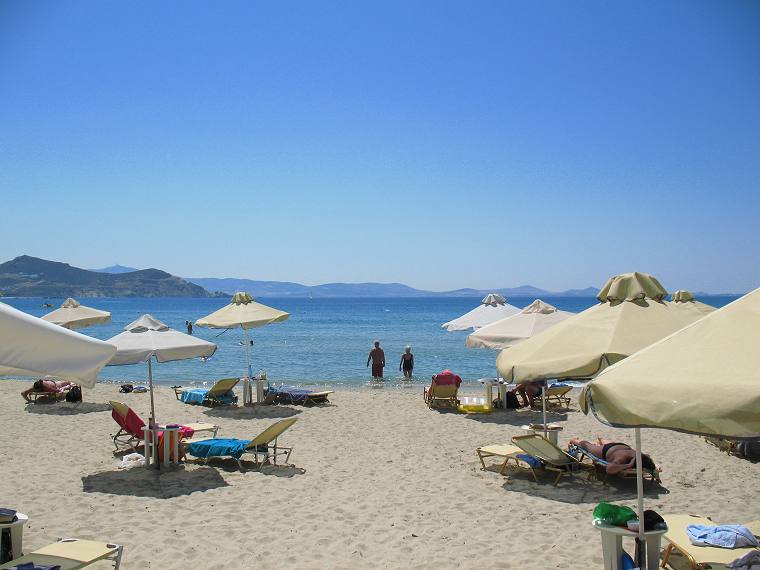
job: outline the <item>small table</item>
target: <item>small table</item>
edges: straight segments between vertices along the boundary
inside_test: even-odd
[[[480,382],[484,385],[486,398],[487,398],[489,402],[493,402],[493,387],[496,386],[498,390],[498,395],[499,407],[506,408],[506,398],[507,386],[505,381],[501,379],[492,378],[490,379],[481,379]]]
[[[18,512],[16,514],[17,520],[9,523],[0,523],[0,530],[7,528],[9,528],[11,533],[11,550],[12,560],[23,556],[22,545],[23,547],[23,532],[25,524],[28,522],[28,516],[22,513]]]
[[[558,433],[563,430],[563,426],[548,424],[546,431],[546,436],[549,441],[555,445],[558,445]],[[544,424],[531,424],[529,425],[522,425],[520,429],[543,436],[544,434]]]
[[[601,532],[604,567],[605,570],[621,570],[622,542],[623,537],[635,538],[639,535],[637,531],[632,531],[626,528],[606,524],[599,521],[594,521],[593,525]],[[661,537],[667,532],[667,529],[645,531],[645,536],[647,563],[647,568],[653,570],[658,568],[660,559]]]

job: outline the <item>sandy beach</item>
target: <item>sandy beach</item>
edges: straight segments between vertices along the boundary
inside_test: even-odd
[[[609,485],[579,477],[565,478],[556,488],[547,475],[538,484],[521,472],[508,478],[491,471],[481,471],[475,447],[508,441],[522,432],[519,426],[540,419],[540,412],[525,410],[473,415],[429,411],[421,398],[422,387],[340,390],[331,397],[332,405],[310,408],[294,406],[212,409],[182,405],[168,388],[157,388],[156,410],[159,421],[211,422],[221,426],[220,436],[250,438],[278,418],[297,417],[299,421],[282,437],[281,444],[294,446],[291,468],[239,471],[234,461],[215,461],[209,467],[191,462],[168,473],[142,469],[119,472],[110,436],[118,430],[107,403],[110,398],[126,402],[147,418],[148,394],[120,394],[116,385],[101,384],[86,393],[82,404],[25,405],[19,394],[30,382],[4,381],[0,383],[0,494],[2,506],[14,508],[30,516],[23,543],[27,552],[64,536],[117,542],[126,546],[122,568],[508,568],[601,568],[600,535],[591,527],[591,511],[601,499],[635,505],[635,482],[614,480]],[[726,455],[697,437],[667,431],[643,430],[643,447],[662,468],[662,486],[646,486],[646,506],[659,512],[704,514],[719,522],[746,522],[756,517],[760,491],[760,465]],[[609,429],[573,406],[569,412],[552,412],[551,419],[564,427],[559,440],[563,446],[570,437],[605,437],[633,444],[633,432]]]

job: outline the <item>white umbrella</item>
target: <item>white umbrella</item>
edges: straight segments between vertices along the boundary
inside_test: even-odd
[[[56,376],[68,379],[88,388],[94,387],[98,373],[112,357],[116,351],[115,347],[107,343],[63,328],[18,310],[0,302],[0,375],[42,376],[47,375]]]
[[[147,362],[150,394],[151,416],[151,427],[157,424],[155,414],[152,375],[152,360],[154,356],[157,362],[166,362],[201,357],[208,357],[214,354],[217,348],[215,344],[186,334],[169,327],[149,314],[145,314],[125,327],[125,331],[111,338],[107,342],[115,346],[117,350],[108,365],[129,365]]]
[[[559,310],[555,307],[538,299],[536,300],[516,314],[486,325],[468,336],[465,341],[466,347],[478,348],[503,349],[525,340],[563,321],[574,314],[573,313]]]
[[[111,313],[82,305],[73,298],[67,298],[61,306],[61,307],[43,316],[42,319],[69,329],[83,328],[91,325],[108,323],[111,319]]]
[[[519,313],[520,309],[507,303],[506,299],[502,296],[495,293],[491,293],[484,298],[479,306],[474,309],[455,319],[440,325],[449,332],[459,330],[478,329],[496,321]]]

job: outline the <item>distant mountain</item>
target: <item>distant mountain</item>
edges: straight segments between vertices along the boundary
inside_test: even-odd
[[[123,266],[116,264],[111,266],[100,269],[91,269],[90,271],[101,273],[120,274],[124,273],[128,273],[138,271],[138,269],[131,267]]]
[[[39,297],[206,297],[213,296],[202,287],[157,269],[147,269],[117,274],[96,272],[74,267],[69,264],[45,260],[28,256],[21,256],[0,265],[0,291],[5,296]]]
[[[290,282],[265,281],[231,278],[186,278],[191,282],[213,291],[219,291],[231,295],[238,291],[246,291],[255,297],[287,297],[342,298],[403,297],[483,297],[489,293],[496,292],[506,297],[552,297],[563,296],[594,297],[599,292],[596,288],[577,289],[560,292],[551,292],[528,285],[512,288],[493,289],[485,290],[466,288],[442,292],[436,292],[416,289],[400,283],[333,283],[311,286]]]

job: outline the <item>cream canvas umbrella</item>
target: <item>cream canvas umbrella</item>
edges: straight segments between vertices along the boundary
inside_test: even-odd
[[[229,304],[214,312],[196,321],[197,326],[228,329],[233,328],[242,328],[245,335],[245,344],[247,368],[247,378],[252,377],[252,369],[250,359],[250,344],[248,334],[248,329],[264,326],[269,324],[283,322],[289,318],[289,313],[258,303],[247,292],[236,292]]]
[[[98,373],[114,355],[116,348],[108,343],[65,329],[23,312],[0,302],[0,375],[42,376],[47,375],[62,377],[88,388],[94,387]]]
[[[111,313],[82,305],[73,298],[67,298],[61,306],[61,307],[43,316],[42,319],[69,329],[76,329],[98,324],[104,324],[110,322],[111,318]]]
[[[558,324],[573,315],[573,313],[559,310],[555,307],[536,298],[536,300],[516,314],[486,325],[468,336],[465,341],[466,347],[477,348],[502,349],[519,343],[533,336]]]
[[[684,311],[693,313],[699,318],[700,318],[709,314],[716,310],[714,307],[696,300],[690,291],[681,289],[673,293],[671,297],[672,299],[671,304],[678,309]]]
[[[756,437],[760,435],[760,298],[760,288],[647,347],[605,371],[584,387],[580,400],[582,411],[592,410],[597,419],[614,427],[635,428],[637,459],[639,508],[640,518],[643,512],[643,483],[640,452],[640,428],[645,427],[668,429],[687,433],[735,438]]]
[[[520,309],[507,303],[506,299],[501,295],[494,293],[490,293],[482,300],[480,305],[474,309],[455,319],[440,325],[448,331],[466,330],[471,329],[475,330],[501,319],[520,313]]]
[[[150,393],[151,419],[151,426],[157,425],[154,403],[152,365],[153,357],[158,362],[164,362],[212,356],[218,347],[213,343],[191,336],[171,328],[149,314],[145,314],[125,327],[124,331],[106,341],[116,347],[116,353],[108,364],[109,366],[138,364],[148,362],[148,377]]]

